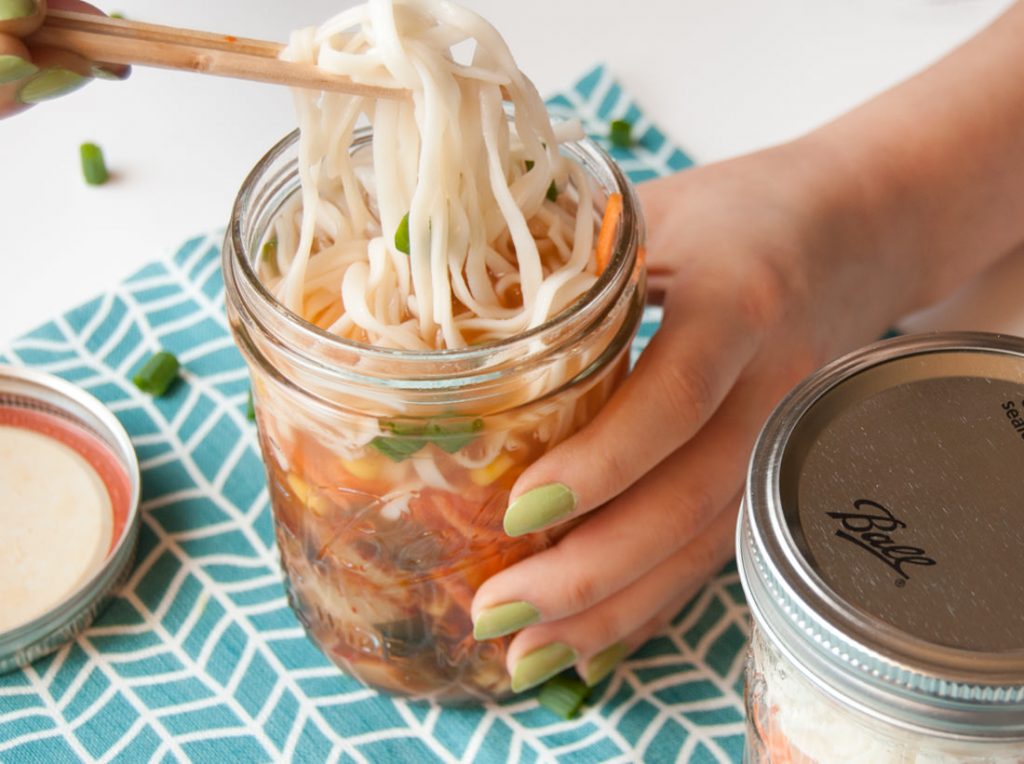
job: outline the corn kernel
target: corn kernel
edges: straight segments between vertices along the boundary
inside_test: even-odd
[[[295,496],[305,505],[309,494],[309,489],[308,485],[304,479],[294,473],[288,473],[287,480],[289,486]]]
[[[289,473],[287,477],[287,481],[292,491],[299,501],[315,514],[322,517],[330,509],[330,502],[324,497],[318,493],[312,492],[307,482],[299,476],[293,473]]]
[[[503,452],[489,464],[484,467],[474,469],[469,472],[469,476],[473,483],[479,486],[486,486],[492,484],[513,466],[516,462],[506,453]]]
[[[368,481],[374,479],[379,475],[380,469],[380,460],[371,456],[365,458],[349,460],[342,460],[342,466],[347,472],[357,478]]]
[[[322,517],[331,509],[331,502],[322,495],[318,493],[311,496],[306,504],[307,508],[317,516]]]

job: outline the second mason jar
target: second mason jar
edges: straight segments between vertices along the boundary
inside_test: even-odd
[[[798,386],[769,419],[753,452],[738,537],[738,564],[754,623],[747,668],[747,760],[752,764],[961,764],[1019,764],[1024,761],[1024,538],[1020,483],[1024,468],[1024,339],[997,335],[956,333],[907,337],[867,347],[829,365]]]
[[[587,140],[562,149],[583,167],[599,203],[616,193],[624,200],[611,262],[589,293],[549,323],[509,340],[457,350],[414,352],[369,347],[324,332],[280,306],[261,283],[253,267],[260,245],[277,212],[297,192],[296,132],[277,145],[250,174],[237,198],[223,252],[228,314],[236,340],[250,367],[261,444],[290,601],[310,636],[332,661],[370,686],[405,695],[448,702],[499,697],[510,691],[504,661],[508,638],[478,642],[473,638],[469,607],[476,589],[489,576],[553,542],[547,533],[512,539],[503,534],[502,521],[511,487],[526,466],[591,420],[627,372],[630,343],[639,325],[644,301],[644,274],[638,255],[642,237],[641,216],[628,180],[601,149]],[[373,138],[365,131],[353,141],[352,152],[363,150]]]

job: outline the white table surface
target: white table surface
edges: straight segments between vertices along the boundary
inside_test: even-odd
[[[606,62],[669,135],[702,163],[772,144],[811,129],[930,63],[976,31],[1010,3],[1005,0],[463,0],[489,18],[505,34],[522,67],[544,93],[562,87],[597,62]],[[190,235],[224,226],[239,183],[264,150],[295,125],[288,93],[276,87],[172,72],[138,69],[126,83],[101,82],[0,124],[0,259],[0,344],[103,289],[152,259],[165,256]],[[134,19],[282,40],[290,29],[318,22],[350,4],[349,0],[118,0],[108,7]],[[102,144],[115,179],[103,188],[87,187],[81,179],[77,146],[88,139]],[[989,328],[1015,328],[997,315]],[[1024,267],[1011,274],[1024,283]]]

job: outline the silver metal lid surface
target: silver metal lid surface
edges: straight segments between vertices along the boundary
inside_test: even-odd
[[[962,333],[911,337],[880,343],[835,362],[806,380],[779,406],[766,425],[753,454],[739,538],[740,570],[754,616],[774,640],[818,685],[873,714],[886,714],[910,726],[941,730],[953,735],[1024,736],[1024,407],[1024,338]]]

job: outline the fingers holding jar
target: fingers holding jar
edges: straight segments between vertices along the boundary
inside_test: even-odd
[[[94,63],[70,51],[34,44],[30,36],[43,24],[48,8],[85,13],[102,14],[97,8],[78,0],[24,0],[0,0],[0,118],[14,114],[42,102],[73,92],[95,77],[122,79],[128,75],[130,68],[126,66]]]
[[[477,637],[490,638],[522,627],[507,603],[528,603],[545,622],[563,619],[588,610],[632,584],[700,535],[741,486],[749,447],[756,433],[758,418],[749,414],[756,401],[751,385],[742,385],[719,412],[698,436],[680,448],[630,488],[590,515],[556,544],[491,577],[481,587],[475,599],[473,613]],[[524,608],[518,611],[524,619],[530,613]],[[585,451],[573,458],[584,459]]]
[[[524,691],[573,666],[589,686],[596,685],[612,672],[619,662],[662,628],[699,589],[731,556],[731,541],[740,497],[737,493],[712,519],[711,523],[691,542],[631,584],[587,610],[567,618],[537,625],[523,630],[512,641],[507,656],[507,665],[515,692]]]

